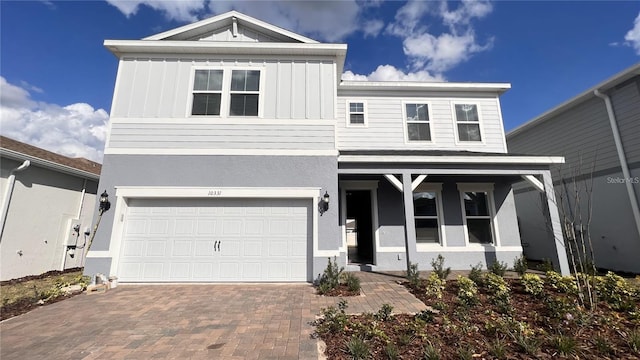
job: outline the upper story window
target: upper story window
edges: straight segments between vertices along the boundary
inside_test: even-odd
[[[258,116],[259,93],[260,79],[260,71],[256,70],[233,70],[232,75],[230,93],[230,110],[229,114],[232,116]]]
[[[480,191],[470,191],[474,189],[467,188],[461,191],[462,200],[464,205],[464,222],[466,226],[468,242],[482,244],[492,244],[494,239],[493,228],[493,218],[492,207],[490,204],[492,198],[490,190]]]
[[[223,70],[196,70],[195,74],[193,90],[193,98],[192,115],[220,115],[222,94]]]
[[[414,103],[410,104],[408,102],[405,106],[405,117],[407,129],[407,141],[431,141],[429,114],[429,109],[427,104]]]
[[[260,101],[260,84],[261,70],[226,69],[196,69],[194,75],[191,115],[228,116],[239,116],[254,117],[259,115]]]
[[[348,102],[348,121],[349,125],[365,125],[365,106],[364,102]]]
[[[476,104],[454,104],[457,125],[458,139],[460,141],[482,141],[479,118],[478,107]]]

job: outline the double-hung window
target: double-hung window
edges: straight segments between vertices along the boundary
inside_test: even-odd
[[[415,221],[416,239],[416,243],[435,244],[441,243],[440,222],[440,192],[439,187],[434,186],[440,184],[429,184],[430,186],[423,184],[416,189],[413,193],[414,217]]]
[[[485,188],[481,189],[475,189],[468,187],[461,187],[459,186],[463,204],[464,216],[467,231],[468,243],[489,244],[494,243],[493,222],[493,208],[491,205],[492,197],[491,190]]]
[[[429,112],[428,105],[421,103],[407,103],[405,106],[405,117],[407,129],[407,137],[408,141],[431,141]]]
[[[220,115],[222,96],[223,70],[196,70],[194,79],[192,115]]]
[[[459,141],[470,142],[478,142],[482,141],[479,118],[478,107],[476,104],[454,104],[457,125],[458,139]]]
[[[230,92],[230,110],[229,115],[234,116],[258,116],[259,93],[260,77],[260,70],[233,70],[232,74]]]
[[[348,102],[348,119],[349,125],[365,125],[365,106],[364,102]]]

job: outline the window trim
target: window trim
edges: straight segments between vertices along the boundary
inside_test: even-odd
[[[402,111],[404,138],[405,144],[435,144],[435,138],[433,128],[432,107],[430,101],[417,99],[415,100],[406,100],[402,101],[401,105]],[[420,122],[414,121],[411,123],[427,123],[429,126],[429,130],[430,140],[409,140],[409,136],[408,125],[407,115],[406,106],[409,104],[422,104],[427,106],[428,117],[428,121],[424,122],[425,121]]]
[[[348,99],[350,100],[346,100],[345,115],[345,121],[346,127],[360,128],[364,128],[368,127],[368,113],[367,109],[368,105],[366,100],[352,99]],[[363,111],[362,113],[365,121],[361,124],[351,123],[350,115],[352,114],[350,110],[350,105],[353,103],[363,103]]]
[[[263,66],[234,66],[196,65],[191,67],[187,104],[186,105],[186,118],[197,118],[220,119],[226,118],[239,119],[261,119],[264,117],[265,77],[265,72],[266,68]],[[231,82],[233,70],[251,70],[260,71],[258,97],[258,112],[257,116],[246,116],[230,115],[231,93]],[[194,87],[196,70],[223,70],[223,76],[220,115],[192,115],[194,93],[195,93]],[[234,93],[255,93],[253,92],[236,92]]]
[[[460,208],[462,215],[463,225],[465,240],[465,246],[470,247],[500,247],[500,242],[498,230],[497,214],[495,206],[494,187],[494,183],[457,183],[460,201]],[[492,238],[492,242],[487,244],[477,243],[471,243],[468,230],[466,210],[463,193],[465,192],[486,192],[487,196],[491,234]]]
[[[444,216],[442,196],[442,183],[426,183],[422,182],[413,192],[425,191],[436,193],[436,203],[437,213],[436,218],[438,226],[439,243],[418,243],[417,238],[416,239],[416,247],[419,252],[433,251],[434,248],[439,248],[446,247],[446,237],[444,220]],[[426,217],[416,216],[414,211],[414,218],[413,225],[415,234],[415,220],[423,218],[428,219],[433,218],[432,216]]]
[[[486,140],[485,133],[483,130],[483,119],[480,102],[476,100],[470,100],[466,101],[462,100],[457,100],[455,101],[451,101],[451,107],[453,123],[455,137],[454,138],[456,145],[475,145],[480,146],[486,144]],[[481,141],[463,141],[459,139],[460,133],[459,135],[458,125],[459,123],[464,124],[478,124]],[[478,122],[463,121],[461,122],[458,121],[455,106],[458,105],[475,105],[477,109],[478,117]]]

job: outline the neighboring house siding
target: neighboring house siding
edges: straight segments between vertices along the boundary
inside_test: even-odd
[[[571,177],[575,168],[582,167],[576,175],[584,175],[589,173],[593,168],[595,172],[616,168],[620,166],[610,125],[603,99],[592,98],[582,103],[577,105],[537,125],[508,138],[508,148],[510,153],[523,154],[565,156],[565,166],[559,166],[557,170],[562,170],[562,177]],[[558,178],[555,171],[554,178]]]
[[[502,153],[506,152],[500,107],[497,97],[479,98],[477,94],[471,94],[467,97],[463,96],[442,97],[442,95],[428,95],[417,97],[415,93],[404,96],[392,94],[375,95],[341,91],[339,95],[337,105],[337,122],[336,129],[337,146],[339,150],[354,149],[428,149],[477,151]],[[403,116],[403,106],[407,103],[427,103],[430,107],[430,124],[432,141],[427,143],[405,141],[406,125]],[[455,102],[462,103],[478,104],[480,115],[482,142],[463,142],[457,141],[456,124],[453,107]],[[347,102],[360,100],[366,102],[366,126],[348,126]]]
[[[179,58],[172,57],[160,58],[136,58],[126,57],[120,61],[118,80],[115,91],[112,113],[112,118],[184,118],[191,117],[190,95],[192,91],[192,79],[195,67],[235,67],[245,69],[259,69],[264,71],[262,89],[263,119],[333,119],[334,114],[335,82],[335,71],[333,61],[320,60],[289,60],[212,56],[207,58],[203,57]]]
[[[636,77],[634,80],[625,85],[611,91],[610,95],[616,118],[627,161],[630,167],[640,167],[640,77]]]

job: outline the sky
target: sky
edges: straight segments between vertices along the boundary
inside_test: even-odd
[[[347,43],[348,49],[343,79],[381,81],[389,80],[471,82],[508,82],[513,87],[501,97],[503,120],[507,131],[575,96],[640,61],[640,1],[572,1],[568,2],[532,1],[401,1],[365,0],[322,1],[306,0],[278,1],[226,1],[203,0],[12,1],[0,0],[0,134],[71,157],[84,157],[98,162],[102,159],[117,68],[117,58],[103,47],[104,39],[139,39],[234,9],[254,17],[323,42]]]

